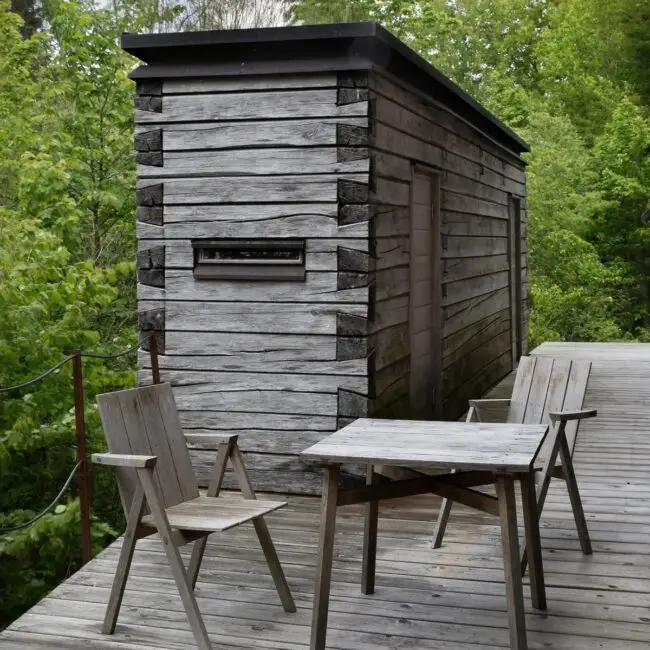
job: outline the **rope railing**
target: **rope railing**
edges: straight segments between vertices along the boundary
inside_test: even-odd
[[[74,467],[64,485],[51,503],[47,507],[34,517],[28,521],[22,524],[10,527],[0,527],[0,535],[16,532],[26,528],[30,526],[50,512],[66,492],[75,474],[82,463],[80,460]]]
[[[5,394],[31,386],[44,379],[70,361],[72,362],[72,378],[74,398],[76,446],[76,457],[77,463],[57,497],[48,507],[29,522],[10,528],[0,528],[0,534],[17,531],[27,527],[37,521],[50,511],[68,488],[74,476],[78,471],[78,490],[80,506],[82,559],[84,565],[91,557],[90,506],[91,497],[86,448],[86,441],[82,363],[82,357],[109,360],[120,358],[136,351],[148,339],[153,384],[160,383],[157,338],[154,331],[150,331],[133,346],[123,351],[113,354],[87,352],[77,349],[53,366],[36,377],[14,386],[0,388],[0,394]]]
[[[51,374],[68,362],[72,360],[76,355],[76,353],[67,356],[59,362],[39,375],[20,384],[8,387],[0,388],[0,394],[8,393],[20,389],[26,388],[37,383]],[[147,335],[139,340],[135,345],[126,350],[112,355],[80,351],[80,357],[109,360],[119,358],[134,352],[141,347],[144,342],[151,336]]]
[[[73,359],[74,355],[69,355],[61,361],[38,376],[32,379],[26,381],[20,384],[4,388],[0,388],[0,394],[6,393],[28,387],[36,383],[45,378],[69,361]]]

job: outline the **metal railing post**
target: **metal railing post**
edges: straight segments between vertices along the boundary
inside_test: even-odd
[[[152,373],[152,384],[160,384],[161,382],[158,358],[157,341],[156,332],[152,330],[149,335],[149,348],[151,365]]]
[[[84,406],[84,393],[82,367],[81,349],[73,349],[72,367],[74,394],[77,461],[79,465],[78,487],[80,507],[82,564],[86,564],[91,558],[90,500],[90,486],[86,447],[86,440]]]

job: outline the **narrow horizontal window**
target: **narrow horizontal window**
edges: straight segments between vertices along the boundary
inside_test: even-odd
[[[249,240],[227,239],[212,239],[208,240],[191,240],[194,251],[194,278],[199,279],[297,281],[305,280],[305,241],[300,239],[269,239]]]

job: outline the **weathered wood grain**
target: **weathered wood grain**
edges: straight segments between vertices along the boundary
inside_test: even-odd
[[[443,259],[442,283],[447,283],[488,274],[494,274],[509,270],[508,256],[505,254],[472,258],[467,257],[459,258]]]
[[[444,338],[490,315],[501,311],[509,307],[509,293],[507,289],[500,289],[500,290],[445,307],[444,312],[442,334]]]
[[[166,151],[160,167],[155,169],[139,165],[137,171],[140,178],[175,177],[197,178],[202,177],[238,176],[244,177],[269,175],[366,173],[370,170],[367,148],[355,148],[356,155],[348,151],[348,160],[342,162],[337,148],[327,147],[295,148],[233,149],[218,151]]]
[[[266,372],[262,373],[170,370],[164,369],[160,372],[162,381],[171,383],[172,387],[178,387],[190,392],[195,389],[200,392],[212,390],[222,393],[229,392],[261,391],[276,392],[309,393],[336,394],[339,388],[362,393],[367,392],[367,378],[363,376],[329,375],[316,374],[304,375]],[[139,385],[146,385],[151,383],[150,373],[144,369],[138,372]],[[175,391],[176,396],[180,393]]]
[[[370,86],[377,99],[387,100],[399,106],[398,113],[405,109],[422,117],[431,123],[428,127],[416,133],[428,134],[433,142],[438,142],[450,150],[459,145],[468,158],[481,162],[498,172],[502,172],[509,178],[522,183],[525,181],[522,163],[515,154],[486,137],[464,120],[452,114],[440,104],[411,86],[407,87],[398,79],[386,72],[374,71],[370,78]],[[390,111],[391,106],[384,101],[376,101],[374,116],[380,116],[379,110]],[[391,123],[394,116],[388,113],[386,122]]]
[[[138,287],[138,300],[190,300],[246,302],[311,302],[368,303],[368,287],[341,290],[337,290],[337,273],[321,272],[307,272],[305,282],[285,282],[225,281],[215,282],[194,280],[191,270],[171,270],[165,273],[165,291],[142,285]]]
[[[156,230],[136,223],[138,237],[142,237],[178,239],[232,237],[258,237],[262,234],[266,237],[347,238],[368,238],[368,216],[348,225],[341,225],[338,220],[338,209],[336,203],[315,203],[313,204],[272,204],[207,206],[203,205],[191,206],[166,206],[165,211],[165,230]]]
[[[282,89],[333,88],[337,86],[336,74],[332,73],[322,74],[295,74],[209,78],[165,79],[162,83],[162,93],[166,95],[171,94],[209,93],[243,91],[247,92]]]
[[[337,187],[342,181],[337,176],[327,175],[278,176],[261,176],[253,182],[246,176],[207,178],[170,178],[165,180],[164,205],[180,204],[189,205],[205,203],[257,203],[280,202],[337,202]],[[367,175],[359,174],[349,174],[350,182],[361,184],[367,181]],[[146,180],[138,181],[138,187],[144,187],[152,181]]]
[[[507,287],[509,282],[508,272],[504,271],[502,272],[465,279],[447,283],[443,285],[443,298],[442,302],[443,306],[450,305],[492,292]]]
[[[250,429],[261,429],[295,431],[334,431],[336,427],[336,417],[293,414],[235,413],[224,411],[203,411],[179,411],[179,416],[184,429],[208,429],[234,431],[244,431]]]
[[[337,318],[340,312],[365,321],[367,314],[367,304],[292,303],[271,302],[267,303],[227,302],[168,301],[164,303],[153,303],[149,301],[141,301],[140,309],[154,309],[164,304],[167,329],[186,332],[206,331],[281,334],[314,334],[337,335]]]
[[[499,237],[460,237],[448,235],[442,237],[443,258],[449,258],[480,257],[487,256],[502,255],[507,253],[507,246],[508,242],[507,238]]]
[[[341,146],[364,146],[364,142],[358,138],[343,140],[339,133],[353,133],[360,129],[367,130],[368,118],[350,118],[326,118],[261,121],[227,122],[197,122],[173,124],[166,124],[161,127],[164,135],[164,152],[195,150],[230,150],[271,146],[276,147]],[[146,125],[136,125],[136,135],[151,129]]]
[[[262,414],[295,414],[323,416],[336,415],[337,409],[337,393],[302,392],[275,390],[256,390],[248,389],[237,391],[224,391],[214,384],[205,383],[188,386],[176,386],[174,390],[175,399],[179,409],[186,411],[203,412],[207,410]]]
[[[215,354],[208,351],[208,354],[192,355],[160,355],[159,362],[161,369],[186,370],[202,370],[232,372],[254,372],[265,373],[272,372],[293,374],[326,374],[367,376],[368,370],[368,364],[366,359],[327,361],[293,360],[281,361],[274,361],[270,370],[268,361],[248,359],[245,354],[238,357]],[[149,354],[138,352],[138,366],[145,369],[150,368]]]
[[[136,109],[136,123],[195,121],[217,121],[230,120],[354,116],[367,116],[368,103],[363,101],[339,106],[336,102],[337,98],[336,88],[311,90],[285,90],[270,92],[212,94],[170,95],[162,97],[162,112],[155,114]]]
[[[259,334],[241,333],[201,332],[186,333],[166,330],[166,350],[168,354],[187,355],[212,354],[239,359],[248,358],[252,361],[264,361],[269,364],[269,370],[273,371],[273,362],[278,361],[309,360],[314,361],[336,360],[336,336],[308,335]]]
[[[355,250],[368,257],[368,253],[362,250],[368,247],[368,240],[356,239],[344,240],[320,239],[306,241],[305,252],[305,270],[310,271],[337,271],[337,249],[344,245],[347,250]],[[138,254],[142,253],[163,243],[165,251],[165,265],[167,269],[194,269],[194,251],[191,239],[167,239],[163,240],[149,239],[139,239],[138,244]],[[174,228],[172,232],[176,235],[178,229]]]

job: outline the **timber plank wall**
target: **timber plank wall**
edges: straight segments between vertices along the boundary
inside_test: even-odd
[[[160,335],[162,380],[171,381],[185,430],[238,432],[257,489],[311,493],[320,490],[320,472],[296,459],[298,453],[337,428],[338,412],[354,414],[368,399],[368,367],[365,331],[369,293],[367,272],[345,271],[368,266],[368,90],[358,91],[351,75],[331,73],[219,79],[188,79],[138,83],[135,141],[138,160],[138,294],[141,329],[156,329]],[[192,238],[241,238],[305,237],[306,281],[301,283],[194,280]],[[194,450],[191,455],[204,482],[214,457],[214,451]],[[140,384],[151,380],[147,353],[140,354]]]
[[[377,281],[371,343],[381,364],[377,369],[375,407],[383,416],[400,417],[408,414],[409,381],[409,264],[412,256],[409,223],[413,164],[419,164],[439,174],[440,184],[441,309],[440,314],[442,416],[455,419],[467,409],[467,400],[479,397],[513,368],[512,312],[521,311],[521,353],[525,353],[528,327],[525,176],[522,160],[449,111],[386,72],[369,72],[373,219],[371,237],[375,245]],[[517,215],[512,209],[512,198],[521,200],[521,303],[516,305],[510,278],[514,230],[510,222]]]

